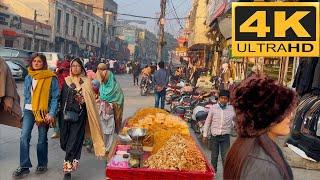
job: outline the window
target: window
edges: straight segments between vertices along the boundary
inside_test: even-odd
[[[81,37],[84,37],[83,33],[85,32],[83,32],[84,28],[84,20],[82,20],[81,23]]]
[[[69,33],[69,16],[70,16],[67,12],[66,15],[66,21],[65,28],[66,26],[65,30],[65,34],[68,35]]]
[[[41,43],[40,50],[41,51],[43,52],[46,51],[47,46],[47,42],[44,40],[40,40]]]
[[[96,43],[98,43],[99,42],[100,30],[99,26],[97,30],[97,34]]]
[[[58,9],[57,20],[57,27],[56,32],[60,33],[61,23],[61,10]]]
[[[76,28],[77,22],[77,18],[75,15],[73,19],[74,19],[73,23],[74,21],[73,28],[73,35],[75,38],[76,34]]]
[[[91,38],[91,42],[94,42],[95,32],[95,25],[93,25],[92,34]]]
[[[89,39],[89,35],[90,27],[90,23],[88,21],[87,28],[87,32],[86,30],[87,36],[86,35],[87,39],[88,41]]]
[[[31,48],[32,40],[33,39],[29,38],[26,37],[24,41],[23,48],[24,49],[30,50]]]
[[[13,40],[11,40],[5,39],[5,47],[13,47]]]

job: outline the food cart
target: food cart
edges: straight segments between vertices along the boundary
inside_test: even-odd
[[[175,179],[210,180],[214,179],[214,172],[212,167],[189,131],[188,124],[178,117],[170,114],[162,110],[154,108],[144,108],[136,112],[133,117],[128,119],[125,126],[120,133],[119,137],[109,154],[106,170],[106,177],[110,179],[145,179],[147,180],[156,179],[177,180]]]

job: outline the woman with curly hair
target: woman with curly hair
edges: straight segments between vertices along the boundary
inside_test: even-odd
[[[291,119],[297,104],[296,92],[280,85],[275,81],[263,75],[255,74],[243,81],[235,90],[232,96],[232,103],[235,109],[237,117],[236,122],[238,137],[228,153],[224,169],[224,179],[240,179],[253,180],[257,179],[261,180],[268,179],[293,179],[292,171],[285,159],[280,149],[275,142],[276,138],[280,136],[287,136],[290,132]]]

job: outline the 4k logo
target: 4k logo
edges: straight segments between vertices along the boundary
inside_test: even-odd
[[[319,3],[307,3],[297,2],[293,3],[283,2],[257,2],[255,3],[232,3],[232,54],[239,57],[248,56],[283,56],[304,56],[320,56],[320,33],[319,28],[320,24],[319,13]]]

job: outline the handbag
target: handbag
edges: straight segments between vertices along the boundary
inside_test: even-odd
[[[72,111],[70,111],[66,110],[67,102],[68,104],[68,98],[67,101],[65,103],[63,111],[63,117],[64,121],[72,122],[76,123],[74,122],[78,122],[79,118],[79,113]],[[68,93],[69,95],[69,90]]]
[[[66,121],[71,122],[77,122],[79,119],[79,113],[77,113],[73,111],[68,111],[66,110],[66,106],[67,102],[66,102],[64,107],[63,114],[64,118],[62,118]]]

